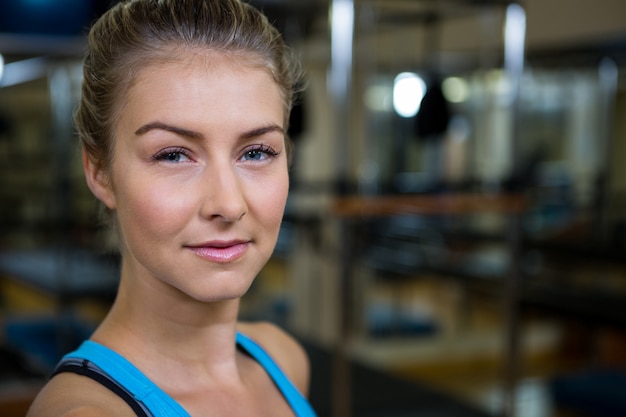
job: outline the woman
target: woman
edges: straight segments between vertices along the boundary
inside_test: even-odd
[[[84,170],[89,188],[105,207],[119,236],[122,263],[118,295],[107,317],[77,352],[67,355],[55,374],[33,403],[28,416],[127,416],[140,415],[185,416],[312,416],[313,412],[304,397],[308,387],[308,361],[302,348],[286,333],[267,323],[247,324],[237,322],[239,302],[274,249],[288,192],[288,162],[290,147],[285,131],[299,75],[279,34],[257,10],[239,0],[129,0],[112,8],[91,28],[85,64],[82,98],[76,114],[76,125],[82,143]]]

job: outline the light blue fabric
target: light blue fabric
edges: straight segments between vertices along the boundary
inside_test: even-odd
[[[148,378],[130,362],[114,351],[96,342],[87,340],[75,351],[64,356],[64,360],[78,359],[87,360],[95,365],[108,376],[131,393],[137,401],[143,403],[148,410],[156,417],[190,417],[186,410]],[[297,417],[317,417],[308,401],[296,388],[267,352],[253,340],[241,333],[237,333],[236,342],[243,350],[247,352],[266,370],[289,404]]]
[[[236,339],[239,346],[249,353],[252,357],[256,359],[271,377],[286,399],[297,417],[315,417],[316,415],[310,404],[302,395],[266,351],[254,341],[241,333],[237,333]]]

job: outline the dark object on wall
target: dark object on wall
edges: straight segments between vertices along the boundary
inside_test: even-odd
[[[306,112],[305,105],[303,97],[301,97],[292,108],[290,116],[288,134],[293,141],[297,141],[305,130],[306,128],[306,118],[305,120]]]
[[[7,113],[4,112],[0,110],[0,138],[4,136],[9,136],[13,135],[14,131],[14,127],[13,122]]]
[[[575,375],[563,376],[554,379],[549,386],[553,402],[559,407],[585,416],[602,417],[621,417],[626,415],[626,374],[622,370],[612,369],[591,371]]]
[[[441,85],[441,81],[437,79],[428,88],[422,100],[420,108],[415,119],[416,133],[419,140],[435,140],[440,138],[442,134],[446,132],[450,118],[450,112],[449,105],[443,93]]]

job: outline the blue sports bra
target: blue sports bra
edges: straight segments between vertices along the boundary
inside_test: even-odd
[[[139,417],[190,417],[189,413],[171,397],[150,380],[128,360],[114,351],[96,342],[87,340],[75,351],[64,356],[55,369],[53,375],[64,372],[71,372],[90,377],[108,388],[126,401]],[[254,358],[267,372],[279,389],[291,407],[297,417],[317,417],[314,411],[304,396],[300,393],[275,362],[263,348],[250,338],[238,332],[236,336],[237,345]]]

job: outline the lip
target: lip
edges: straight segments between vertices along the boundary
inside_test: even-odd
[[[206,260],[217,263],[228,263],[233,262],[242,257],[246,252],[250,243],[249,241],[235,240],[230,241],[212,241],[199,244],[188,245],[184,246],[198,256]]]

